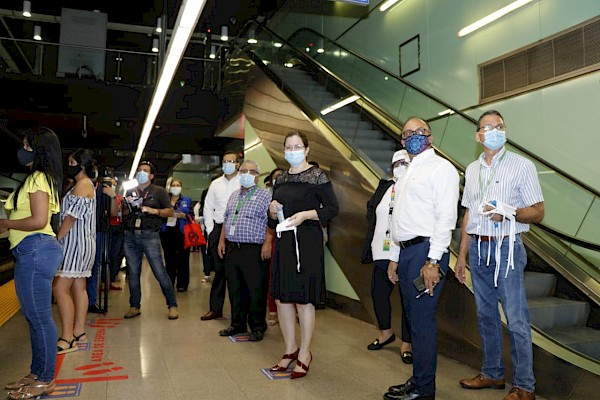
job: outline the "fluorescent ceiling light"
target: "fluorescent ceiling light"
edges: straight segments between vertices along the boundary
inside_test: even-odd
[[[217,46],[213,45],[212,44],[211,49],[209,57],[211,59],[215,59],[216,57],[216,47]]]
[[[393,6],[401,1],[402,0],[387,0],[379,8],[381,12],[384,12],[389,9]]]
[[[282,43],[278,42],[274,42],[273,45],[273,46],[277,48],[281,48],[282,47]]]
[[[153,38],[153,42],[151,51],[155,53],[158,53],[159,51],[159,39],[157,38]]]
[[[155,31],[158,33],[161,33],[162,31],[162,18],[160,17],[157,18],[157,23]]]
[[[227,25],[223,25],[222,27],[221,25],[221,38],[220,36],[221,41],[228,41],[229,37],[228,36],[228,27]]]
[[[456,112],[450,109],[445,109],[447,110],[444,110],[438,113],[438,116],[451,115],[455,113]]]
[[[41,26],[37,25],[35,25],[34,28],[34,32],[33,39],[37,41],[41,41],[42,40],[41,33]]]
[[[340,108],[353,102],[360,98],[358,95],[352,95],[348,97],[325,108],[325,109],[321,110],[321,115],[325,115]]]
[[[251,44],[255,44],[257,43],[256,34],[254,29],[249,29],[247,43]]]
[[[319,38],[318,43],[317,53],[324,53],[324,42],[323,38]]]
[[[485,26],[507,14],[531,2],[533,0],[518,0],[494,12],[470,25],[460,30],[457,34],[458,37],[462,37],[467,35]]]
[[[155,89],[142,130],[136,153],[132,165],[130,173],[131,179],[134,176],[158,114],[162,105],[175,73],[202,11],[207,0],[183,0],[166,53],[166,57],[162,66],[158,82]]]

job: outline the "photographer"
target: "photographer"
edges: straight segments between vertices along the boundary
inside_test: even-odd
[[[130,308],[123,318],[132,318],[140,315],[141,290],[140,279],[142,263],[142,255],[145,254],[154,274],[160,285],[169,309],[168,319],[178,319],[178,312],[174,289],[163,262],[159,232],[161,226],[166,219],[175,215],[167,190],[151,183],[154,178],[155,168],[149,161],[142,161],[139,165],[136,175],[136,179],[139,185],[126,193],[123,203],[123,225],[125,232],[124,250],[128,268],[128,281],[130,293]]]
[[[110,167],[106,167],[100,170],[100,175],[96,182],[96,254],[91,276],[87,280],[86,290],[88,295],[88,312],[93,313],[102,313],[105,311],[97,304],[98,288],[98,272],[103,264],[107,261],[105,252],[109,239],[110,218],[117,216],[118,209],[116,192],[111,183],[114,170]]]

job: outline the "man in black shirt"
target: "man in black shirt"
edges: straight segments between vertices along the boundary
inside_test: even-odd
[[[178,319],[178,312],[174,289],[163,262],[159,232],[161,226],[165,219],[175,215],[167,191],[163,188],[151,183],[154,178],[155,168],[149,161],[141,161],[135,176],[140,186],[126,193],[124,201],[123,214],[124,214],[123,225],[125,232],[124,250],[128,268],[128,282],[130,293],[130,308],[123,318],[132,318],[140,315],[141,289],[140,280],[142,257],[144,253],[152,270],[160,285],[169,309],[168,319]]]

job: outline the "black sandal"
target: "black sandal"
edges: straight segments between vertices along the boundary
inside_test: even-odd
[[[80,343],[88,343],[87,336],[85,340],[79,340],[84,336],[86,336],[86,333],[84,332],[79,335],[75,335],[74,333],[73,337],[75,341],[75,342]]]
[[[78,346],[74,345],[75,341],[75,338],[70,341],[69,341],[63,338],[59,338],[57,342],[63,341],[69,345],[70,346],[66,348],[60,347],[62,346],[57,345],[57,354],[63,354],[76,351],[78,350]]]

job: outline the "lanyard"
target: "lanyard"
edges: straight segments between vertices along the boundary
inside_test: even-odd
[[[483,202],[483,196],[486,195],[490,184],[495,175],[497,168],[500,164],[504,158],[507,152],[506,148],[492,169],[491,173],[487,180],[487,182],[483,185],[481,172],[482,168],[480,163],[479,170],[479,174],[478,178],[479,184],[479,200]]]
[[[395,182],[392,186],[391,197],[389,205],[388,224],[386,232],[385,231],[386,238],[390,238],[390,231],[392,219],[395,197]]]
[[[246,202],[254,193],[258,188],[258,186],[254,186],[242,199],[239,199],[236,208],[233,218],[233,225],[236,222],[239,214],[239,212]],[[240,194],[241,196],[241,191]]]

